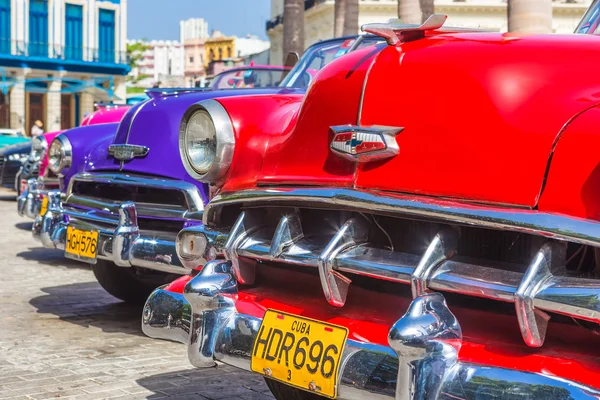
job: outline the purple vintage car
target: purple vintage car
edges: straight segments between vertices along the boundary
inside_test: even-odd
[[[236,90],[157,90],[148,92],[150,99],[131,107],[119,125],[107,124],[96,128],[88,127],[89,132],[79,135],[76,128],[58,136],[50,147],[50,166],[61,178],[61,190],[48,193],[47,207],[42,206],[33,228],[33,234],[41,240],[45,247],[65,249],[65,257],[90,263],[100,284],[115,297],[130,302],[143,302],[155,287],[174,279],[172,274],[184,274],[190,271],[177,257],[176,240],[178,232],[185,227],[201,224],[203,210],[210,197],[210,188],[189,175],[180,157],[179,131],[185,112],[199,102],[214,98],[247,94],[303,93],[315,72],[337,57],[358,47],[373,44],[376,38],[375,37],[343,38],[320,42],[308,48],[303,57],[287,75],[279,87]],[[214,165],[227,156],[226,151],[222,153],[217,147],[214,151]]]

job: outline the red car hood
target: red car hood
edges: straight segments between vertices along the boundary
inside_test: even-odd
[[[481,33],[436,35],[397,46],[388,46],[374,56],[365,49],[336,60],[318,74],[303,103],[295,129],[268,144],[257,183],[262,186],[291,185],[321,185],[351,187],[464,199],[471,201],[534,207],[537,203],[551,153],[561,130],[577,115],[600,101],[600,82],[592,72],[600,60],[600,38],[584,36],[517,36]],[[391,159],[359,165],[333,155],[329,148],[332,137],[329,126],[358,124],[362,126],[380,125],[405,128],[397,137],[400,153]],[[224,190],[235,189],[235,180],[227,185]]]

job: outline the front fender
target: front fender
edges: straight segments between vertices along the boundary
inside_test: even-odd
[[[548,166],[546,178],[538,206],[541,211],[564,214],[589,219],[600,220],[600,135],[598,131],[600,124],[600,106],[595,106],[582,113],[570,123],[562,133],[556,143]]]

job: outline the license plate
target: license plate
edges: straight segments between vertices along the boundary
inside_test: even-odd
[[[267,310],[254,343],[251,361],[251,370],[289,385],[332,398],[337,397],[337,385],[339,365],[345,344],[348,332],[346,328],[331,324],[273,310]]]
[[[44,197],[41,204],[40,209],[39,215],[43,217],[47,212],[48,210],[48,197]]]
[[[98,239],[98,231],[88,231],[76,229],[68,225],[67,230],[67,239],[65,247],[65,257],[72,258],[92,263],[96,262]]]

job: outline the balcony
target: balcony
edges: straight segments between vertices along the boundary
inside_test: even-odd
[[[130,69],[126,52],[121,52],[85,47],[73,47],[54,44],[26,42],[22,41],[0,39],[0,67],[16,67],[21,68],[26,67],[34,69],[63,70],[76,72],[109,74],[116,75],[126,75]]]
[[[268,31],[283,23],[283,15],[279,15],[274,18],[266,22],[266,30]],[[304,7],[305,11],[310,9],[319,4],[325,3],[328,0],[304,0]]]

